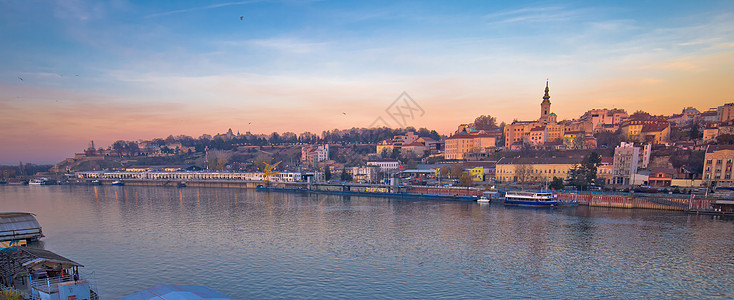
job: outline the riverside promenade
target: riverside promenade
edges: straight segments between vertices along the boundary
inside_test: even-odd
[[[303,192],[384,197],[415,198],[453,200],[461,200],[465,201],[482,195],[483,190],[479,188],[455,187],[407,186],[378,185],[372,184],[334,183],[278,182],[249,181],[241,180],[187,180],[184,184],[188,187],[201,187],[224,188],[256,189],[260,188],[268,191],[291,192]],[[674,211],[703,210],[709,209],[716,199],[688,197],[677,197],[660,194],[636,194],[624,195],[599,193],[589,194],[584,194],[560,191],[556,193],[560,199],[578,201],[580,205],[585,205],[595,207],[603,207],[633,209],[645,209]],[[176,187],[181,181],[167,180],[128,179],[124,181],[126,185]],[[111,184],[112,180],[100,180],[100,183],[106,185]]]

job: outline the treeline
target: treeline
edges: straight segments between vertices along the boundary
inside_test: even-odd
[[[54,165],[45,165],[47,164],[40,165],[29,163],[25,163],[20,162],[19,165],[14,166],[10,165],[0,165],[0,178],[12,178],[20,176],[30,176],[40,172],[47,172]]]
[[[184,135],[175,136],[171,135],[166,138],[156,138],[151,141],[151,145],[162,147],[173,144],[179,143],[184,147],[194,147],[197,152],[202,152],[206,148],[220,150],[232,150],[240,146],[263,146],[305,144],[323,144],[327,143],[338,144],[374,144],[384,140],[389,140],[398,135],[403,135],[409,132],[414,132],[417,136],[429,137],[435,140],[440,140],[440,136],[436,131],[423,128],[417,129],[413,127],[391,129],[383,126],[382,128],[354,128],[343,130],[336,129],[324,131],[319,135],[308,132],[297,134],[291,132],[264,134],[253,134],[249,133],[234,135],[230,138],[225,134],[220,134],[213,136],[205,134],[197,138]],[[112,144],[112,149],[124,153],[135,152],[141,150],[130,142],[119,140]]]

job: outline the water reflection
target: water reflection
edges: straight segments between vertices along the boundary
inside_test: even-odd
[[[567,298],[580,296],[625,298],[638,297],[734,297],[732,222],[677,213],[581,207],[555,210],[506,208],[502,206],[460,202],[421,201],[283,193],[264,193],[251,190],[226,189],[87,186],[51,186],[39,188],[0,186],[0,203],[5,211],[34,211],[46,232],[45,247],[80,263],[95,272],[100,292],[105,299],[114,299],[159,283],[204,284],[238,298],[514,298],[518,297]]]

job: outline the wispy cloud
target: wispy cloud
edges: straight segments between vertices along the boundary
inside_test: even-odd
[[[152,18],[166,16],[183,13],[212,9],[230,6],[247,5],[262,2],[265,0],[250,0],[248,1],[242,1],[221,3],[204,6],[174,10],[152,14],[146,16],[146,18]]]
[[[574,17],[580,15],[581,11],[558,6],[549,6],[547,7],[529,7],[506,11],[499,12],[485,15],[484,18],[488,24],[493,24],[529,23],[557,22],[570,20]]]

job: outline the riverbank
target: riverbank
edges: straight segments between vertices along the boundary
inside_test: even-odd
[[[304,192],[308,193],[397,198],[402,199],[459,201],[475,201],[482,194],[483,190],[478,188],[454,187],[404,186],[365,184],[327,183],[285,182],[273,182],[234,180],[189,180],[185,181],[173,180],[158,180],[128,179],[123,182],[127,185],[172,187],[232,188],[239,189],[257,189],[268,192]],[[616,195],[594,194],[580,194],[561,191],[557,193],[560,198],[578,201],[580,205],[599,207],[677,211],[688,211],[693,209],[701,214],[710,212],[711,204],[717,199],[696,199],[646,195]],[[109,179],[100,179],[93,184],[111,185],[114,180]],[[78,181],[71,184],[92,184],[91,181]]]

